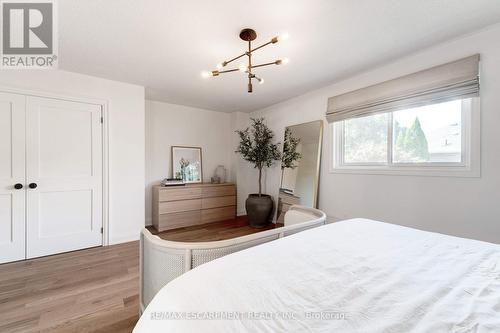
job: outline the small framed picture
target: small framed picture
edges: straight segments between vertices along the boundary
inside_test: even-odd
[[[186,183],[200,183],[203,181],[202,166],[202,151],[201,147],[171,146],[171,162],[172,178],[182,179]]]

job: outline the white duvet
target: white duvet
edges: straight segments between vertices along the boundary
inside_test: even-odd
[[[457,332],[500,332],[500,245],[458,238],[362,219],[355,219],[323,226],[223,257],[194,269],[166,285],[156,296],[146,309],[135,328],[134,333],[177,332],[331,332],[350,333]]]

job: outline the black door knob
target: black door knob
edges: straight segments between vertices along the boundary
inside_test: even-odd
[[[15,189],[22,189],[23,187],[24,186],[20,183],[16,183],[14,186]]]
[[[31,183],[28,185],[30,189],[34,189],[37,188],[37,184],[35,183]]]

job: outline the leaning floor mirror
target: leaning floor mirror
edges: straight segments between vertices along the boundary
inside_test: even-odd
[[[287,127],[286,126],[283,143],[283,150],[281,180],[278,202],[277,223],[284,223],[284,215],[290,206],[296,204],[315,208],[317,207],[319,176],[322,144],[323,128],[323,122],[319,120]]]

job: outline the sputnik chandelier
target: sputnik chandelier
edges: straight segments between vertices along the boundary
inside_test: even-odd
[[[269,41],[259,46],[252,49],[252,41],[256,40],[257,34],[253,29],[246,28],[241,31],[239,37],[248,43],[248,50],[242,54],[231,59],[223,62],[217,65],[217,70],[211,71],[203,71],[201,76],[205,78],[218,76],[221,74],[239,71],[247,74],[248,80],[248,93],[252,93],[253,90],[252,79],[258,80],[259,84],[264,84],[264,79],[254,74],[252,69],[273,65],[280,65],[288,63],[288,59],[280,59],[271,62],[254,65],[252,63],[252,53],[268,45],[283,41],[288,38],[287,33],[273,38]],[[229,64],[234,61],[243,57],[248,56],[248,64],[241,64],[238,68],[230,69],[223,69]]]

